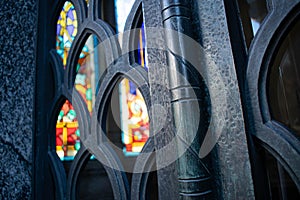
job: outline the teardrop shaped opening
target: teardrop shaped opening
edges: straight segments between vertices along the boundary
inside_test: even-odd
[[[80,132],[77,119],[77,115],[75,110],[70,101],[66,100],[62,107],[60,111],[57,119],[56,130],[56,152],[59,157],[62,161],[66,161],[73,160],[76,154],[80,148]]]
[[[62,60],[64,68],[66,68],[67,60],[72,43],[74,39],[77,34],[78,28],[77,14],[74,6],[71,2],[67,1],[66,1],[61,11],[57,22],[56,37],[56,50],[57,52],[60,56]]]

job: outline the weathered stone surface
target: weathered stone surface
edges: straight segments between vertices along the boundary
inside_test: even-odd
[[[19,153],[15,151],[15,147],[10,144],[3,144],[3,141],[1,141],[0,150],[0,158],[1,156],[0,163],[0,199],[4,200],[5,199],[30,199],[31,191],[31,164],[24,160],[23,156],[19,155]]]
[[[24,0],[16,1],[11,0],[0,2],[0,62],[0,111],[0,178],[0,199],[29,199],[31,194],[32,147],[33,125],[33,116],[35,83],[35,49],[37,26],[37,2],[33,0]]]

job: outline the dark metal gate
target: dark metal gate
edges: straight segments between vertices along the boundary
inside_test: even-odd
[[[114,8],[112,1],[82,0],[70,0],[76,10],[78,22],[78,32],[69,50],[65,67],[55,48],[57,19],[65,1],[53,0],[41,1],[39,3],[39,26],[37,61],[36,133],[34,141],[33,199],[87,199],[91,198],[122,199],[186,199],[201,198],[205,199],[243,197],[253,197],[253,184],[256,198],[261,199],[277,198],[286,199],[294,195],[299,195],[300,184],[299,115],[299,77],[289,82],[289,76],[295,75],[299,76],[297,66],[299,62],[295,52],[299,52],[298,44],[300,7],[299,1],[269,0],[265,2],[268,12],[264,17],[256,35],[248,33],[251,17],[245,11],[246,0],[219,0],[213,1],[171,0],[137,0],[128,16],[122,43],[115,37],[113,12]],[[118,149],[118,142],[111,132],[119,122],[113,120],[112,102],[117,85],[125,77],[137,86],[145,100],[151,124],[152,131],[140,155],[133,159],[125,158]],[[104,66],[100,71],[101,77],[97,82],[95,102],[92,115],[89,111],[82,97],[74,87],[77,71],[76,67],[82,50],[87,40],[92,35],[99,41],[101,56],[100,64]],[[55,127],[59,110],[66,100],[70,101],[76,110],[80,133],[81,147],[72,162],[61,162],[56,152],[55,139]],[[137,40],[140,30],[128,31],[141,28],[143,23],[147,27],[153,27],[158,29],[155,39],[146,29],[147,51],[147,60],[152,62],[148,72],[137,62]],[[200,148],[207,135],[212,136],[207,139],[217,146],[207,146],[209,155],[202,159]],[[191,52],[190,45],[181,34],[190,37],[206,51]],[[293,62],[293,71],[287,71],[288,77],[282,79],[283,66],[289,66],[289,62]],[[180,34],[172,34],[160,35],[162,29],[171,29]],[[225,12],[227,17],[230,39],[227,35]],[[251,177],[248,151],[249,149],[252,173]],[[161,150],[168,146],[168,154]],[[283,93],[291,96],[290,98],[282,97]],[[193,61],[202,65],[196,68]],[[189,57],[189,52],[197,57]],[[241,162],[244,170],[239,170]],[[212,123],[215,129],[209,130]],[[224,40],[223,47],[218,45]],[[201,55],[207,52],[210,56]],[[246,124],[247,139],[244,124]],[[292,109],[288,105],[295,105]],[[183,153],[178,155],[179,149]]]

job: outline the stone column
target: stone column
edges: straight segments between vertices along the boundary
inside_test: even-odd
[[[0,6],[0,17],[1,21],[0,26],[0,84],[0,111],[0,199],[30,199],[32,190],[33,164],[33,143],[34,127],[35,87],[36,57],[37,15],[37,1],[33,0],[20,0],[18,1],[1,1]]]

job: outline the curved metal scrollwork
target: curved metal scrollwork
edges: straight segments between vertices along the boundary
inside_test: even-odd
[[[266,90],[267,86],[267,78],[270,68],[272,60],[282,40],[287,34],[292,23],[299,19],[300,11],[300,1],[296,0],[295,1],[273,0],[269,2],[271,11],[258,31],[250,49],[249,58],[247,69],[247,84],[248,98],[250,109],[250,120],[252,125],[251,128],[251,132],[259,142],[259,144],[280,162],[280,163],[288,173],[299,190],[300,190],[300,141],[293,136],[290,131],[281,125],[280,125],[271,118]]]
[[[56,115],[60,107],[66,99],[70,101],[77,113],[77,117],[81,134],[81,147],[71,165],[68,176],[66,176],[63,166],[55,151],[55,143],[53,136],[49,136],[49,151],[48,156],[55,185],[56,199],[76,199],[76,191],[80,173],[92,155],[102,163],[112,185],[113,193],[115,199],[145,198],[145,194],[148,176],[148,173],[133,173],[131,185],[131,189],[122,165],[115,151],[112,147],[113,145],[106,136],[106,132],[103,127],[107,117],[107,109],[114,88],[120,79],[126,78],[135,83],[140,91],[144,98],[148,109],[151,107],[150,102],[149,85],[146,71],[139,65],[135,63],[131,52],[125,55],[121,55],[121,49],[117,38],[112,28],[105,22],[99,18],[101,11],[101,1],[89,0],[89,7],[84,0],[70,0],[76,10],[78,17],[78,32],[72,44],[69,54],[65,71],[63,68],[60,58],[54,49],[50,51],[49,57],[54,75],[55,87],[55,91],[53,103],[48,114],[49,124],[48,130],[54,131],[54,125],[56,122]],[[105,61],[108,67],[100,79],[98,86],[95,105],[91,116],[84,101],[80,94],[74,88],[74,82],[76,75],[76,67],[80,53],[85,43],[90,35],[95,35],[105,50]],[[135,2],[127,21],[126,29],[138,28],[142,20],[141,0]],[[155,157],[151,156],[140,158],[138,155],[134,170],[141,171],[155,166]],[[154,143],[151,134],[142,151],[150,152],[154,152]],[[57,19],[57,15],[66,1],[56,1],[56,5],[54,5],[54,19]],[[131,36],[123,39],[128,46],[134,42]],[[139,194],[140,190],[144,193]]]

